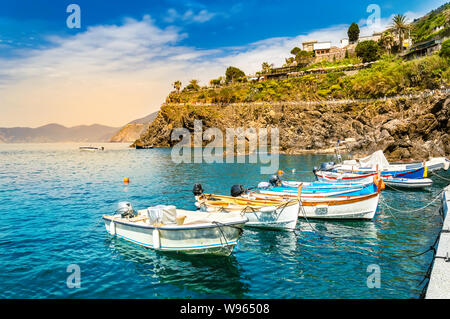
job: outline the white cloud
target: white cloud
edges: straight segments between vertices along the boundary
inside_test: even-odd
[[[213,18],[218,14],[207,11],[209,10],[203,9],[195,13],[193,10],[189,9],[182,14],[178,13],[176,9],[171,8],[167,12],[167,16],[163,20],[169,23],[173,23],[179,20],[186,23],[205,23]]]
[[[145,16],[142,20],[126,19],[122,25],[108,25],[91,27],[86,31],[70,37],[53,37],[48,40],[53,44],[51,48],[40,50],[30,50],[26,55],[11,59],[0,59],[0,105],[1,111],[0,126],[13,126],[17,125],[34,126],[55,122],[68,125],[100,123],[108,125],[119,126],[131,120],[148,114],[158,109],[172,88],[170,84],[179,79],[186,85],[190,79],[198,79],[203,86],[210,80],[224,74],[226,67],[232,65],[243,69],[248,75],[260,70],[262,62],[273,63],[278,66],[283,64],[291,49],[306,40],[330,41],[337,46],[340,40],[346,37],[347,25],[334,26],[294,37],[281,37],[267,39],[239,47],[226,47],[213,50],[205,50],[181,45],[180,41],[188,36],[176,28],[170,27],[163,29],[156,26],[150,16]],[[361,26],[361,36],[370,31],[367,26]],[[385,19],[381,23],[385,26],[389,20]],[[190,20],[194,15],[188,14]]]

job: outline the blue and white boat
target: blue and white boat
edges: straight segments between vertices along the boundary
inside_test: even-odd
[[[333,170],[335,169],[327,171],[325,170],[315,170],[313,171],[318,181],[338,183],[351,183],[356,182],[367,183],[373,180],[373,178],[377,175],[377,171],[371,171],[366,173],[356,172],[349,172],[341,170]],[[424,167],[420,167],[422,168],[397,171],[387,171],[385,170],[380,172],[381,177],[383,180],[387,178],[420,179],[427,177],[426,172]]]
[[[288,193],[296,194],[301,183],[302,186],[302,197],[316,197],[321,196],[325,197],[342,196],[348,196],[367,195],[376,192],[376,187],[373,182],[367,183],[356,183],[340,184],[324,182],[310,182],[280,181],[276,183],[271,180],[273,183],[267,183],[263,182],[258,185],[258,188],[261,193],[269,194]]]
[[[404,175],[409,175],[409,172],[414,172],[423,168],[425,171],[425,178],[428,173],[441,169],[448,170],[450,165],[450,161],[444,157],[436,157],[423,162],[405,163],[389,163],[381,150],[379,150],[367,157],[356,160],[346,160],[341,163],[337,164],[333,162],[322,163],[320,170],[323,170],[344,173],[365,174],[376,173],[377,167],[381,172],[381,177],[385,176],[403,178],[422,178],[424,177],[401,176]]]

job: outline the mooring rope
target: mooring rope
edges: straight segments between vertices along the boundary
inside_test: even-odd
[[[303,216],[305,219],[307,223],[313,231],[314,232],[323,238],[325,236],[317,230],[309,221],[306,215],[306,212],[304,208],[301,200],[299,200],[299,212],[302,211]]]
[[[436,173],[433,173],[433,176],[436,176],[446,181],[449,181],[450,183],[450,179],[448,179]]]
[[[394,208],[387,204],[384,200],[380,198],[380,200],[386,207],[395,211],[407,213],[411,213],[420,211],[430,206],[438,199],[439,199],[444,190],[442,190],[431,202],[424,206],[417,209],[411,210],[402,210]]]
[[[395,222],[396,220],[397,222],[397,219],[391,211],[388,210],[390,209],[386,210],[393,219],[395,220],[394,223],[395,224],[396,224]],[[385,201],[382,200],[380,195],[380,202],[384,204],[385,204]],[[387,204],[386,205],[387,207]]]
[[[434,247],[437,243],[440,237],[440,233],[439,233],[434,242],[433,245],[431,245],[428,249],[421,253],[414,255],[408,256],[409,258],[413,258],[423,255],[428,252],[431,251],[433,251],[435,255],[436,251],[436,249]]]
[[[403,193],[410,193],[410,191],[408,191],[402,190],[391,185],[386,184],[386,187],[388,187],[396,191]]]
[[[229,245],[225,235],[223,232],[223,231],[219,222],[213,221],[212,223],[217,225],[221,234],[221,237],[219,237],[221,242],[221,246],[223,246],[222,237],[224,238],[225,242],[226,246],[225,244],[226,250],[227,248],[230,252],[231,253],[232,251],[233,250],[228,247]]]

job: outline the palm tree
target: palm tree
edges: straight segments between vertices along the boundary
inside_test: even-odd
[[[390,31],[385,31],[381,36],[379,42],[382,47],[384,47],[389,55],[391,54],[391,50],[395,42],[394,37]]]
[[[178,92],[176,93],[179,93],[182,85],[181,81],[175,81],[173,84],[174,89]]]
[[[293,66],[295,62],[295,61],[294,57],[288,57],[290,58],[285,58],[285,62],[284,66],[288,66],[286,67]]]
[[[197,80],[193,79],[189,82],[192,89],[197,90],[200,88],[199,83],[198,85],[199,81]]]
[[[401,14],[398,14],[393,17],[392,26],[392,27],[397,34],[398,35],[398,39],[401,52],[403,51],[403,42],[405,34],[410,30],[410,26],[407,22],[407,20],[406,16]]]
[[[270,64],[267,62],[263,62],[262,65],[262,72],[264,73],[268,73],[274,66],[274,64]]]

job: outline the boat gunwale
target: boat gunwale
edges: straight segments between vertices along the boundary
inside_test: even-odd
[[[112,221],[116,223],[140,228],[149,229],[172,230],[190,230],[199,229],[214,228],[224,226],[231,226],[248,223],[248,218],[243,219],[239,221],[229,222],[224,223],[222,222],[216,222],[220,224],[208,223],[203,223],[196,226],[191,226],[175,225],[171,227],[167,225],[163,226],[146,225],[138,224],[135,222],[128,222],[116,219],[110,215],[103,215],[101,219]]]
[[[203,202],[213,202],[215,201],[210,199],[213,198],[221,198],[230,200],[235,201],[244,201],[248,203],[251,203],[262,204],[258,206],[256,205],[250,205],[252,204],[246,205],[236,204],[236,206],[247,206],[261,208],[267,207],[273,205],[273,200],[255,199],[250,199],[239,197],[233,197],[224,195],[210,194],[202,194],[198,200],[199,202],[203,200]],[[276,206],[281,206],[285,204],[286,204],[286,208],[287,207],[298,204],[298,199],[292,200],[294,199],[289,199],[287,200],[277,200],[275,201],[279,204]],[[215,206],[219,206],[217,205],[212,205]],[[269,201],[269,203],[266,202]]]
[[[368,200],[379,195],[379,191],[374,193],[366,195],[346,196],[338,196],[334,197],[328,201],[324,200],[325,201],[307,201],[312,199],[312,197],[306,198],[306,200],[301,200],[300,202],[302,206],[314,206],[321,205],[334,206],[354,203],[361,202],[367,200]],[[323,199],[327,197],[325,197],[315,197],[318,199]],[[277,201],[277,199],[266,199],[269,200]],[[279,196],[277,195],[267,195],[270,196]],[[346,198],[348,199],[343,199]],[[338,199],[340,200],[335,200]]]
[[[316,171],[316,176],[324,179],[339,180],[349,180],[369,178],[370,177],[375,176],[379,173],[375,172],[368,174],[360,174],[353,172],[348,172],[336,170],[337,171]],[[417,173],[421,170],[424,170],[424,167],[419,167],[421,168],[408,170],[392,171],[379,171],[382,172],[386,172],[391,174],[382,176],[380,177],[384,178],[396,178],[407,175]],[[351,174],[357,176],[342,176],[339,179],[339,174],[343,175],[344,174]],[[323,173],[332,173],[330,174],[325,174]]]

